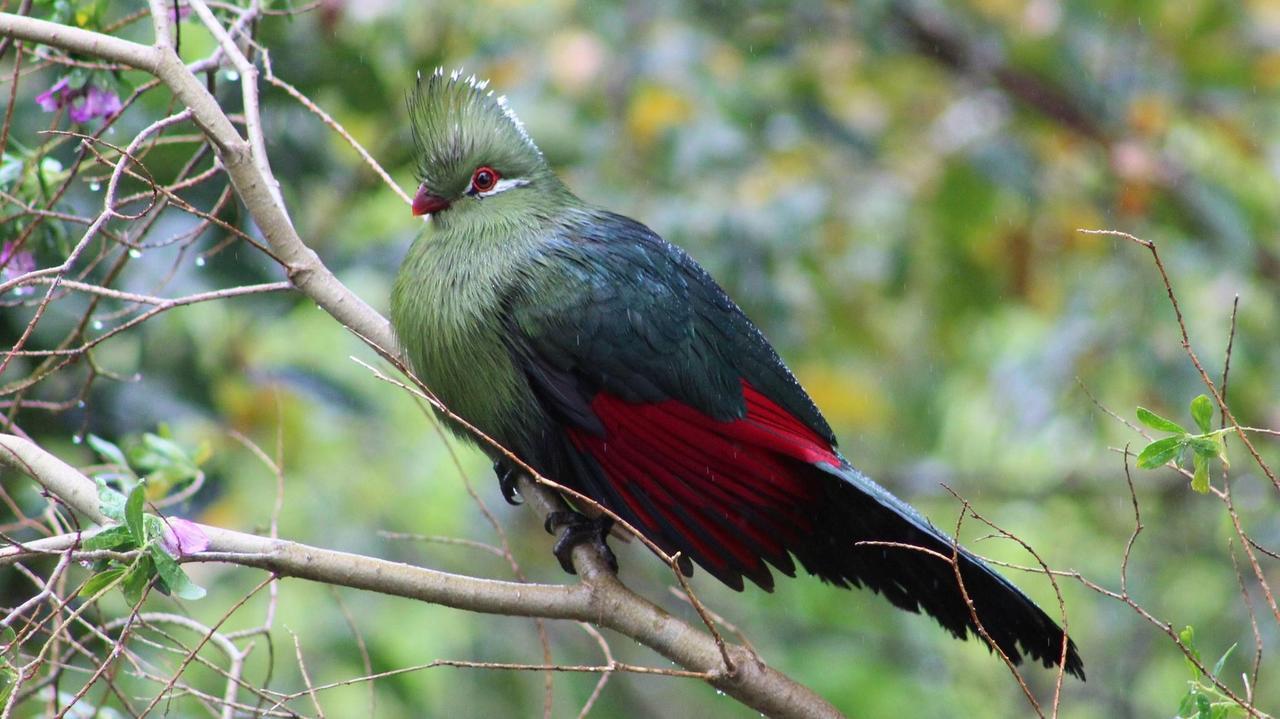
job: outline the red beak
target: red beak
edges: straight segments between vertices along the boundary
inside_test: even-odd
[[[419,187],[412,203],[412,213],[416,216],[420,216],[434,213],[448,208],[451,204],[447,199],[431,193],[428,187],[424,184]]]

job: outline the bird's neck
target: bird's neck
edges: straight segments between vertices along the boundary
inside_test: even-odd
[[[391,299],[391,318],[404,352],[416,373],[446,405],[491,436],[504,437],[515,420],[508,414],[531,401],[521,393],[527,392],[502,340],[505,332],[503,302],[509,291],[526,281],[529,273],[536,272],[543,246],[557,234],[557,219],[521,213],[474,213],[469,217],[456,217],[429,225],[412,246],[396,278]]]

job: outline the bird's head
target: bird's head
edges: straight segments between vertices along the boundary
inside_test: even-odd
[[[460,70],[447,74],[440,67],[428,77],[419,76],[416,87],[408,98],[420,185],[413,200],[413,213],[450,221],[465,215],[483,214],[495,217],[519,207],[531,205],[533,194],[559,185],[541,153],[503,97],[487,89],[487,81],[477,81],[474,76],[462,77]]]

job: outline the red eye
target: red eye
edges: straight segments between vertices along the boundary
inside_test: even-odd
[[[485,166],[481,166],[475,170],[471,182],[471,186],[474,191],[482,193],[491,191],[496,185],[500,177],[499,173],[491,167]]]

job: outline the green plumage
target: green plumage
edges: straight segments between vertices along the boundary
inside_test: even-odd
[[[529,363],[582,373],[595,385],[626,399],[656,401],[676,396],[721,420],[742,417],[743,403],[739,379],[745,374],[784,397],[784,405],[834,444],[830,429],[764,338],[706,273],[684,253],[632,220],[585,205],[558,180],[502,100],[472,80],[436,74],[424,81],[410,101],[424,185],[452,201],[448,211],[436,214],[412,247],[395,281],[391,299],[391,321],[415,372],[451,410],[509,448],[535,451],[548,419],[527,375]],[[465,194],[472,170],[489,165],[509,179],[527,180],[529,184],[485,198]],[[554,402],[564,412],[591,399],[579,396],[576,402]],[[513,352],[529,362],[520,368],[512,361]]]

